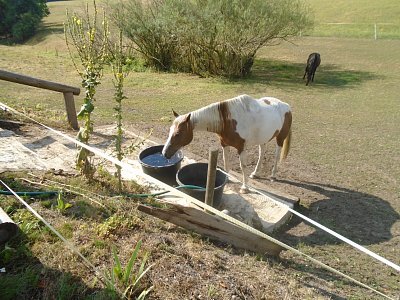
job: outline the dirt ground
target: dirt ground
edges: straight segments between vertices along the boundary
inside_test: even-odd
[[[151,251],[151,262],[154,266],[146,280],[155,287],[147,299],[323,299],[381,299],[374,294],[320,268],[288,251],[282,252],[280,258],[262,257],[236,249],[221,243],[211,242],[187,231],[153,218],[146,218],[135,210],[131,203],[119,208],[124,216],[129,215],[142,220],[142,225],[135,225],[133,229],[122,227],[114,232],[106,243],[118,243],[121,248],[121,255],[127,257],[130,245],[141,238],[147,250]],[[382,198],[355,190],[348,186],[336,185],[316,166],[307,165],[289,156],[288,160],[278,167],[278,181],[270,182],[268,177],[272,166],[274,144],[270,143],[265,159],[265,178],[258,179],[272,188],[300,198],[301,204],[298,211],[370,249],[396,262],[400,242],[398,234],[399,216],[395,209]],[[400,278],[394,271],[362,255],[342,242],[307,224],[297,217],[293,217],[288,224],[273,234],[276,238],[353,277],[375,287],[392,296],[400,291]],[[209,147],[218,145],[218,140],[214,134],[196,134],[193,142],[183,149],[207,159]],[[168,125],[151,125],[140,123],[131,127],[146,134],[152,127],[154,139],[164,140],[168,133]],[[72,266],[67,268],[69,256],[65,256],[61,262],[54,258],[44,250],[38,250],[35,254],[39,261],[51,265],[59,265],[79,276]],[[91,254],[90,234],[75,232],[73,240]],[[65,216],[60,216],[36,206],[52,224],[61,224],[69,219]],[[250,150],[248,158],[248,174],[254,168],[258,155],[258,148]],[[110,258],[104,255],[94,254],[93,261],[96,265],[105,265]],[[232,154],[233,170],[240,172],[237,156]],[[28,127],[22,127],[18,134],[25,134],[30,131]],[[222,166],[221,153],[218,162]]]
[[[381,255],[397,264],[399,264],[400,234],[399,195],[382,187],[379,196],[367,193],[356,187],[346,183],[339,177],[334,178],[324,169],[316,165],[305,164],[289,153],[288,159],[278,166],[277,180],[273,183],[269,179],[272,168],[275,145],[271,140],[264,161],[264,177],[257,180],[274,189],[300,198],[299,212],[333,230],[351,240]],[[315,227],[311,226],[295,215],[288,224],[275,233],[275,237],[281,241],[301,250],[359,280],[376,284],[393,293],[400,294],[400,276],[392,269],[359,252],[338,239]],[[201,132],[194,135],[193,142],[184,148],[193,153],[207,159],[210,147],[216,147],[220,144],[215,134]],[[168,136],[169,126],[154,124],[150,125],[141,123],[133,125],[145,132],[153,128],[153,135],[164,141]],[[258,146],[249,151],[248,158],[247,175],[253,171],[258,158]],[[238,156],[231,150],[233,170],[240,172]],[[290,259],[294,257],[293,253],[285,252],[284,258]],[[220,152],[219,159],[219,165],[223,167],[222,156]],[[388,182],[397,180],[393,178]],[[346,293],[351,296],[351,291]],[[331,295],[334,299],[338,297]]]

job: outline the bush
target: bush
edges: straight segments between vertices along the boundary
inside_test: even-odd
[[[151,0],[147,1],[135,0],[129,0],[112,6],[112,19],[128,38],[132,40],[138,50],[143,56],[147,64],[160,70],[173,70],[190,72],[204,76],[210,75],[239,76],[245,76],[249,74],[257,51],[262,47],[298,33],[311,25],[306,6],[299,0],[192,0],[188,1],[174,0]]]
[[[13,42],[21,42],[32,36],[35,32],[40,23],[42,18],[48,15],[49,11],[46,4],[46,0],[20,0],[16,1],[4,0],[0,0],[0,37],[10,38]]]

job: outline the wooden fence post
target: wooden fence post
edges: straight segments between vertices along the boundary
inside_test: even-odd
[[[205,195],[205,203],[208,205],[213,206],[213,201],[215,184],[216,176],[216,171],[218,155],[218,149],[214,150],[210,150],[209,153],[208,171],[207,174],[206,192]]]
[[[65,104],[67,115],[68,121],[70,125],[73,129],[77,130],[79,129],[79,125],[77,120],[77,116],[76,112],[75,107],[74,97],[72,92],[63,92]]]
[[[4,70],[0,70],[0,80],[3,80],[16,83],[35,87],[59,92],[63,93],[66,109],[69,124],[73,129],[78,130],[79,126],[77,119],[74,100],[74,95],[80,95],[80,89],[75,87],[70,86],[54,82],[44,80],[10,72]]]

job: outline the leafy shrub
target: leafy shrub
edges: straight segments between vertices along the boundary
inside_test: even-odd
[[[12,41],[17,42],[22,42],[34,34],[40,23],[42,18],[48,15],[49,11],[45,0],[20,0],[16,1],[4,0],[0,0],[0,37],[4,37],[11,38]]]
[[[174,70],[190,72],[201,75],[245,76],[249,74],[257,51],[262,47],[294,35],[311,26],[307,7],[299,0],[193,0],[189,1],[171,0],[167,1],[157,0],[142,1],[138,0],[128,0],[112,6],[112,18],[116,24],[135,45],[138,52],[142,54],[147,64],[160,70]]]

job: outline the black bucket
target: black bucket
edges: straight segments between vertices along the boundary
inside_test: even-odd
[[[205,201],[206,185],[207,181],[208,165],[207,163],[193,163],[187,165],[183,167],[177,172],[176,177],[176,182],[180,185],[191,185],[203,187],[205,189],[198,189],[180,188],[180,192],[181,191],[203,202]],[[222,196],[224,187],[228,180],[227,176],[219,170],[217,170],[215,184],[213,202],[213,206],[218,207],[221,201]]]
[[[176,185],[176,174],[180,167],[183,158],[183,154],[181,150],[178,150],[170,159],[166,159],[161,153],[164,146],[162,145],[158,145],[149,147],[140,152],[139,157],[139,161],[142,167],[143,172],[167,184],[171,185]]]

